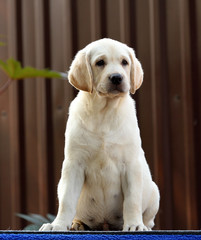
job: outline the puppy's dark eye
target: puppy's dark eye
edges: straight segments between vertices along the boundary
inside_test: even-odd
[[[122,65],[124,66],[128,65],[128,63],[124,58],[122,61]]]
[[[98,60],[100,61],[96,62],[96,66],[104,66],[105,65],[105,61],[103,60]]]

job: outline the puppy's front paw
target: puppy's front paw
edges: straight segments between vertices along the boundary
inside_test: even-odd
[[[145,225],[141,223],[142,224],[124,224],[123,231],[148,231],[148,229]]]
[[[49,223],[43,224],[39,230],[40,231],[65,231],[70,230],[70,226],[71,228],[70,224],[69,226],[62,222],[55,223],[53,222],[54,223]]]

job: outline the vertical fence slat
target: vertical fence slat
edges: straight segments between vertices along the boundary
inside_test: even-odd
[[[190,3],[195,5],[194,6],[193,11],[191,17],[192,21],[191,30],[192,30],[191,35],[191,46],[192,54],[191,59],[192,63],[191,65],[192,69],[193,83],[193,88],[194,114],[194,143],[196,164],[196,168],[197,196],[198,207],[197,210],[198,224],[199,222],[198,227],[199,229],[201,225],[201,194],[200,187],[199,183],[201,182],[201,166],[200,162],[201,156],[201,147],[200,149],[201,141],[201,107],[200,109],[201,103],[201,69],[200,65],[201,61],[201,1],[197,0],[194,1]]]
[[[152,171],[153,177],[156,182],[161,190],[160,193],[162,194],[164,193],[163,188],[164,186],[160,184],[159,175],[159,170],[160,162],[163,156],[162,147],[162,140],[161,142],[162,136],[162,110],[163,98],[162,94],[161,73],[161,57],[160,53],[157,49],[161,48],[160,43],[160,29],[159,22],[160,24],[159,13],[159,1],[149,1],[150,28],[150,74],[152,101],[152,111],[153,127],[152,125],[153,131],[153,164],[152,162],[153,167]],[[160,219],[160,214],[157,214],[156,225],[159,229],[160,223],[159,225]],[[163,199],[160,201],[163,202]]]
[[[73,47],[72,40],[73,42],[72,35],[68,33],[72,33],[72,29],[75,27],[73,22],[72,19],[72,14],[71,7],[72,9],[71,0],[63,0],[62,5],[62,22],[63,40],[63,71],[67,71],[70,65],[73,58],[73,54],[72,45]],[[71,91],[69,91],[69,94],[73,92]],[[68,98],[68,94],[64,94],[67,96]],[[66,88],[67,90],[67,87]]]
[[[180,48],[179,23],[178,13],[179,9],[178,3],[177,1],[176,5],[174,1],[167,1],[167,17],[168,59],[169,86],[170,96],[169,94],[170,114],[170,127],[171,149],[170,147],[171,155],[172,178],[173,188],[173,210],[174,214],[173,223],[175,228],[183,229],[187,228],[186,218],[187,218],[185,209],[186,205],[186,197],[185,192],[186,180],[184,166],[183,162],[185,157],[183,150],[184,146],[183,144],[184,134],[183,130],[182,109],[182,104],[181,102],[183,99],[181,88],[182,87],[181,78],[180,53],[181,49]]]
[[[149,1],[143,0],[137,0],[136,3],[135,19],[136,23],[136,39],[135,48],[137,57],[140,61],[142,65],[144,72],[144,80],[140,89],[137,91],[136,96],[137,115],[138,115],[140,130],[141,131],[142,143],[146,156],[148,162],[152,170],[153,168],[153,130],[152,125],[153,127],[152,111],[151,82],[150,78],[151,74],[150,61],[150,27],[149,20],[150,22],[149,9]]]
[[[153,143],[154,165],[153,170],[154,168],[154,176],[156,180],[158,180],[158,176],[157,175],[158,171],[157,170],[159,158],[159,148],[160,144],[159,143],[159,139],[158,132],[160,128],[159,123],[158,115],[160,114],[160,106],[157,98],[159,93],[160,96],[160,92],[158,91],[160,86],[157,86],[158,82],[158,76],[160,76],[160,73],[157,64],[158,63],[157,58],[157,50],[156,50],[158,43],[159,45],[158,38],[159,38],[158,34],[159,30],[157,24],[158,20],[156,15],[158,10],[158,7],[154,1],[149,1],[150,25],[150,63],[151,69],[150,80],[152,84],[151,90],[152,92],[152,108],[153,128]],[[158,71],[156,76],[156,73],[157,69]]]
[[[72,35],[70,34],[74,25],[72,19],[72,14],[73,14],[71,10],[72,7],[71,2],[70,0],[63,0],[62,10],[63,25],[62,23],[63,35],[63,56],[62,54],[63,60],[63,67],[62,65],[63,71],[67,72],[69,69],[72,59],[74,58],[73,53],[73,42]],[[68,83],[68,79],[66,79],[66,81],[64,83],[64,92],[65,90],[64,99],[64,112],[65,122],[67,119],[68,115],[68,111],[70,104],[74,97],[74,91],[72,86]]]
[[[196,195],[195,188],[196,190],[195,173],[195,167],[193,141],[194,138],[193,133],[193,114],[192,89],[191,62],[190,56],[191,52],[190,47],[190,28],[189,11],[188,13],[189,6],[187,1],[180,1],[180,28],[181,50],[181,73],[182,83],[183,105],[183,110],[184,132],[184,149],[185,157],[184,161],[186,174],[186,201],[187,221],[187,225],[188,229],[192,229],[193,225],[197,227],[196,211],[197,207]]]
[[[37,115],[36,107],[36,79],[25,79],[23,83],[24,83],[24,121],[25,145],[25,156],[26,160],[25,164],[26,178],[26,183],[25,187],[26,195],[26,212],[37,212],[39,207],[38,194],[38,178],[37,173],[38,169],[37,152],[37,120],[36,113]],[[30,0],[22,0],[22,26],[23,30],[22,34],[23,46],[23,65],[26,66],[28,65],[35,66],[35,35],[34,6],[34,2]]]
[[[52,79],[50,88],[51,94],[50,98],[51,104],[50,109],[51,113],[50,116],[52,119],[51,125],[52,124],[50,131],[52,131],[52,141],[53,153],[52,151],[53,157],[53,165],[51,170],[52,172],[53,184],[52,193],[53,191],[52,198],[54,198],[55,203],[57,198],[56,191],[57,193],[56,187],[60,178],[61,174],[61,167],[64,157],[64,137],[66,117],[65,106],[66,101],[65,100],[65,92],[66,82],[56,79]],[[64,46],[63,37],[64,36],[62,23],[63,23],[62,9],[63,7],[62,1],[58,1],[50,0],[50,38],[51,68],[57,71],[61,71],[61,72],[65,71],[63,61],[63,50],[62,46]],[[54,208],[56,213],[56,203]]]
[[[120,40],[121,35],[120,32],[120,14],[119,16],[120,11],[119,7],[120,7],[118,3],[119,3],[119,1],[111,0],[110,1],[106,1],[106,15],[107,23],[106,21],[107,29],[107,35],[108,37],[116,40]]]
[[[83,0],[77,0],[77,37],[78,47],[77,51],[84,47],[92,41],[91,36],[93,30],[91,27],[91,10],[90,5],[91,7],[91,1],[89,0],[81,1]]]
[[[1,195],[0,200],[0,225],[5,228],[6,226],[10,225],[10,220],[12,216],[11,208],[9,206],[12,202],[10,198],[11,185],[10,170],[10,159],[9,150],[10,146],[9,139],[9,123],[10,119],[9,106],[9,92],[4,92],[0,97],[0,191]],[[1,6],[3,10],[3,14],[0,17],[0,25],[1,33],[0,31],[1,36],[4,36],[4,41],[7,42],[7,21],[6,14],[8,10],[8,4],[6,1],[2,1]],[[6,46],[0,48],[0,58],[6,61],[7,55],[7,50],[8,50]],[[4,73],[0,72],[0,86],[4,84],[8,80]]]
[[[11,218],[12,224],[13,229],[20,229],[20,219],[15,216],[16,213],[20,213],[22,209],[21,208],[21,189],[20,178],[21,180],[20,173],[20,161],[19,126],[19,114],[18,109],[19,111],[18,103],[19,105],[18,98],[18,83],[14,83],[10,86],[9,91],[10,115],[10,129],[9,133],[10,141],[10,161],[11,167],[10,165],[11,177],[11,208],[12,214]],[[9,45],[8,53],[9,57],[13,57],[15,59],[18,57],[17,54],[18,53],[17,48],[17,32],[18,30],[17,23],[19,23],[16,8],[17,1],[13,0],[9,0],[8,3],[9,4],[8,13],[9,18],[8,25],[8,47]]]
[[[129,13],[129,1],[127,0],[119,0],[119,11],[120,27],[119,25],[120,31],[120,41],[121,41],[128,44],[130,43],[130,34],[129,29],[130,31],[130,26],[129,17],[130,17],[128,13]]]
[[[73,54],[73,39],[71,34],[68,33],[71,32],[74,25],[72,19],[72,14],[73,14],[71,10],[72,7],[71,2],[70,0],[66,1],[67,0],[63,0],[63,4],[62,8],[63,10],[62,14],[63,22],[62,28],[63,26],[63,71],[67,72],[74,57]],[[65,122],[67,119],[68,115],[68,111],[70,104],[74,97],[74,92],[73,88],[69,83],[67,78],[66,81],[64,83],[65,99],[64,100],[64,110]]]
[[[39,203],[39,212],[43,215],[47,214],[49,205],[48,200],[48,181],[47,177],[48,175],[47,171],[48,171],[47,138],[47,132],[46,134],[47,129],[46,100],[46,83],[45,79],[40,78],[36,80],[36,92],[37,96],[36,101],[36,110],[37,120],[36,118],[37,126],[37,150],[38,172],[38,181],[39,187],[38,185],[39,191],[38,195]],[[45,68],[45,38],[45,30],[44,15],[44,11],[48,11],[50,9],[44,9],[44,5],[43,1],[37,0],[34,3],[34,11],[35,29],[36,61],[36,67],[40,69]]]
[[[91,34],[91,41],[97,40],[97,39],[101,38],[101,23],[100,18],[101,20],[101,16],[100,5],[103,4],[99,1],[90,0],[90,16],[91,22],[90,20]]]
[[[171,166],[170,135],[170,121],[169,100],[168,81],[169,75],[168,77],[167,60],[167,42],[166,5],[162,2],[158,0],[158,11],[160,21],[156,20],[159,25],[160,37],[159,45],[157,45],[156,50],[160,56],[157,64],[157,69],[155,77],[157,78],[157,85],[160,86],[157,92],[157,97],[158,105],[160,105],[160,121],[158,118],[158,131],[160,135],[159,140],[159,144],[158,148],[160,153],[160,157],[158,163],[158,182],[161,193],[160,210],[159,212],[160,216],[160,226],[164,229],[173,229],[173,214],[172,191],[172,170]],[[158,106],[157,108],[157,115],[158,113]]]

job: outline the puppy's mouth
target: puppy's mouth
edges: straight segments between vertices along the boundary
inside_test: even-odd
[[[116,94],[123,93],[125,92],[124,87],[119,85],[117,86],[113,86],[113,85],[108,89],[108,93],[112,94]]]
[[[127,91],[123,88],[123,85],[122,87],[118,86],[114,87],[115,86],[110,86],[112,87],[109,87],[107,91],[98,91],[98,94],[101,96],[106,96],[111,98],[124,95]]]

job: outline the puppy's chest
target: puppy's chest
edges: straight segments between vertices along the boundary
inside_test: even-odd
[[[92,131],[85,131],[83,141],[87,142],[87,146],[89,153],[87,162],[87,166],[91,166],[91,167],[104,170],[104,169],[113,168],[111,169],[116,168],[119,170],[123,169],[122,168],[122,164],[124,164],[126,152],[133,144],[131,140],[126,133],[125,129],[123,128],[111,129],[106,129],[105,126],[100,126],[99,128],[95,129]]]
[[[98,182],[101,180],[100,179],[110,182],[114,179],[120,175],[123,169],[124,161],[123,153],[120,148],[123,148],[120,146],[118,146],[112,142],[107,141],[99,140],[99,144],[96,145],[96,148],[91,149],[91,153],[90,157],[87,161],[87,166],[86,173],[87,177],[94,181]]]
[[[128,124],[122,124],[122,120],[121,122],[118,116],[116,119],[108,119],[107,125],[103,118],[103,122],[96,120],[100,120],[98,116],[97,118],[93,118],[93,122],[91,119],[88,119],[87,124],[84,124],[84,130],[78,141],[79,142],[84,145],[87,144],[87,157],[84,159],[87,159],[86,166],[89,174],[94,172],[98,176],[118,175],[123,171],[126,159],[127,151],[134,147],[133,140],[130,134],[132,132]]]

